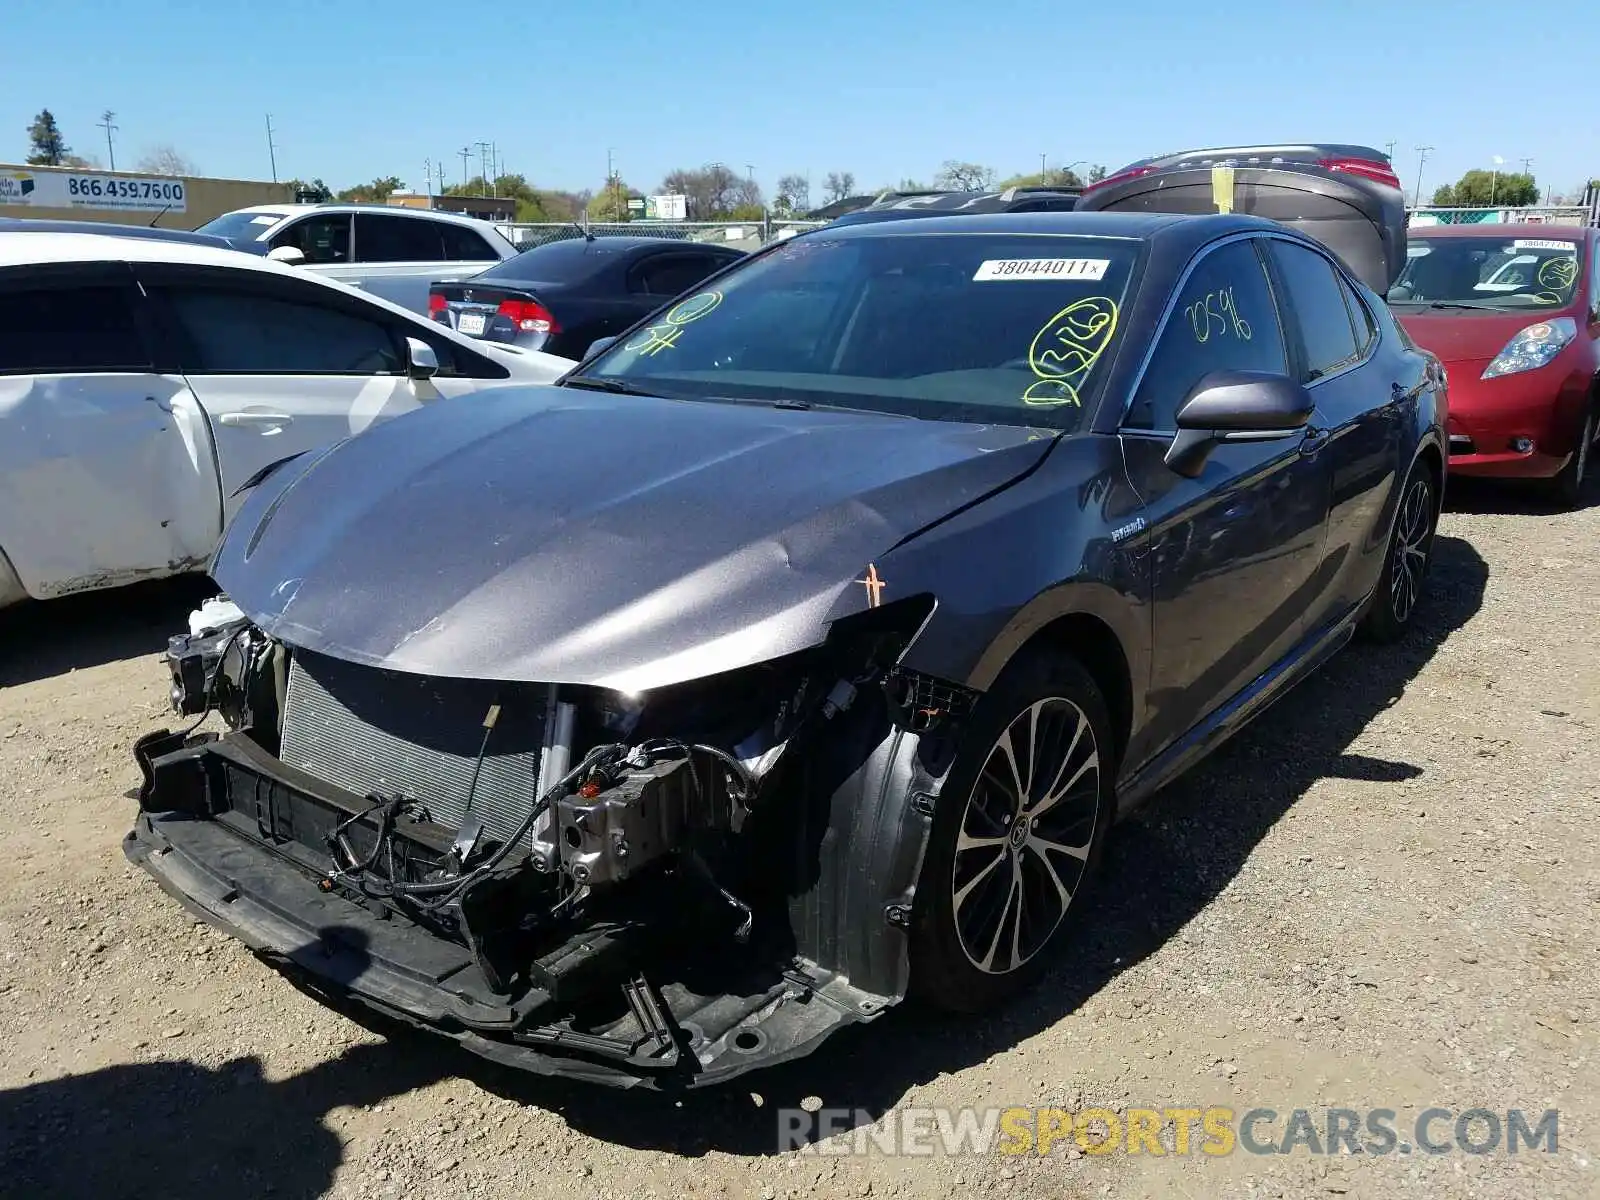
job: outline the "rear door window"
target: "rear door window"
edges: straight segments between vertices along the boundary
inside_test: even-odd
[[[1312,382],[1351,364],[1357,357],[1357,344],[1350,312],[1331,263],[1313,250],[1279,239],[1269,239],[1267,244],[1286,291],[1286,306],[1298,331],[1305,358],[1302,381]]]
[[[206,286],[174,286],[162,290],[187,342],[182,352],[186,371],[203,374],[319,375],[368,375],[400,373],[403,364],[396,338],[388,326],[362,318],[336,308],[238,289]]]
[[[270,242],[271,248],[291,247],[301,250],[307,264],[341,264],[350,262],[351,216],[347,214],[323,214],[309,216],[293,223],[273,237]]]
[[[355,251],[359,262],[438,262],[446,259],[441,231],[443,223],[420,218],[361,213],[355,217]]]
[[[664,298],[675,296],[693,287],[723,265],[725,260],[702,253],[670,253],[651,257],[636,265],[630,276],[630,290]]]
[[[474,230],[453,224],[439,223],[439,230],[443,243],[445,259],[455,261],[471,261],[498,260],[499,256],[492,249],[488,241]]]
[[[152,357],[138,327],[134,309],[135,294],[131,286],[98,285],[86,286],[12,287],[0,278],[0,374],[72,374],[96,372],[145,372],[152,369]]]
[[[1133,429],[1175,430],[1177,411],[1204,377],[1216,371],[1235,370],[1288,374],[1288,362],[1274,298],[1254,240],[1239,240],[1216,248],[1205,255],[1183,283],[1124,423]]]

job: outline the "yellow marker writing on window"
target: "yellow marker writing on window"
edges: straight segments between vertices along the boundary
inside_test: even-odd
[[[1078,300],[1052,316],[1040,329],[1029,346],[1028,363],[1037,379],[1022,395],[1024,404],[1037,407],[1082,406],[1078,390],[1114,336],[1119,316],[1117,305],[1110,298],[1097,296]]]

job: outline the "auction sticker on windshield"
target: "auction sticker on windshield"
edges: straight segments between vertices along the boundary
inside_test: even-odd
[[[973,277],[974,281],[1033,280],[1041,279],[1079,279],[1097,281],[1103,278],[1110,264],[1108,259],[1060,258],[1030,258],[1026,259],[988,260],[981,263]]]
[[[1541,250],[1574,251],[1575,242],[1568,241],[1541,239],[1518,239],[1513,241],[1512,246],[1513,250]]]

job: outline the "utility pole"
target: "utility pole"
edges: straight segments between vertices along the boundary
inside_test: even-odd
[[[486,192],[488,188],[490,174],[489,169],[489,152],[492,144],[483,140],[474,144],[479,151],[480,171],[480,176],[484,183]]]
[[[1423,168],[1429,153],[1435,148],[1431,146],[1419,146],[1415,148],[1419,154],[1419,160],[1417,181],[1414,199],[1414,207],[1421,207]]]
[[[1386,143],[1386,157],[1392,161],[1393,157],[1394,149],[1396,142],[1392,140]]]
[[[1047,153],[1041,153],[1041,168],[1040,172],[1041,178],[1047,173]]]
[[[471,154],[471,146],[465,146],[458,152],[462,162],[462,183],[464,192],[468,179],[468,164]]]
[[[110,166],[109,170],[116,171],[113,134],[119,127],[114,123],[114,111],[107,109],[102,113],[102,120],[99,124],[106,132],[106,139]]]
[[[1534,160],[1532,157],[1524,157],[1517,160],[1521,163],[1523,170],[1523,174],[1527,175],[1531,175],[1531,166]]]
[[[432,203],[433,193],[433,168],[431,158],[425,158],[424,168],[425,186],[426,193],[429,199],[429,209],[433,207]]]
[[[275,156],[276,149],[271,115],[269,112],[266,116],[266,128],[269,153],[269,158],[271,165],[272,180],[275,184],[278,180]]]

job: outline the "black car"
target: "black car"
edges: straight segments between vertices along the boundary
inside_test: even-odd
[[[745,252],[731,247],[668,238],[588,235],[547,243],[522,253],[465,280],[433,283],[430,287],[429,316],[464,334],[579,359],[596,339],[617,335],[673,297],[688,291],[716,272],[745,256]]]
[[[1347,263],[1293,226],[1240,213],[1262,189],[1325,189],[1324,170],[1286,164],[1235,193],[1227,170],[1206,173],[1216,212],[1000,213],[824,227],[769,247],[637,325],[552,387],[488,392],[469,406],[432,406],[281,466],[248,494],[212,569],[240,614],[174,639],[169,654],[177,710],[221,713],[229,733],[148,735],[136,749],[146,779],[125,852],[204,917],[317,987],[398,1015],[516,1067],[620,1084],[702,1085],[807,1052],[841,1024],[872,1020],[909,995],[956,1011],[987,1007],[1034,979],[1082,905],[1111,824],[1283,696],[1357,632],[1399,639],[1422,598],[1446,471],[1445,386],[1437,361],[1404,338],[1379,295],[1404,263],[1404,232],[1363,215],[1388,210],[1381,180],[1330,235],[1353,251]]]

